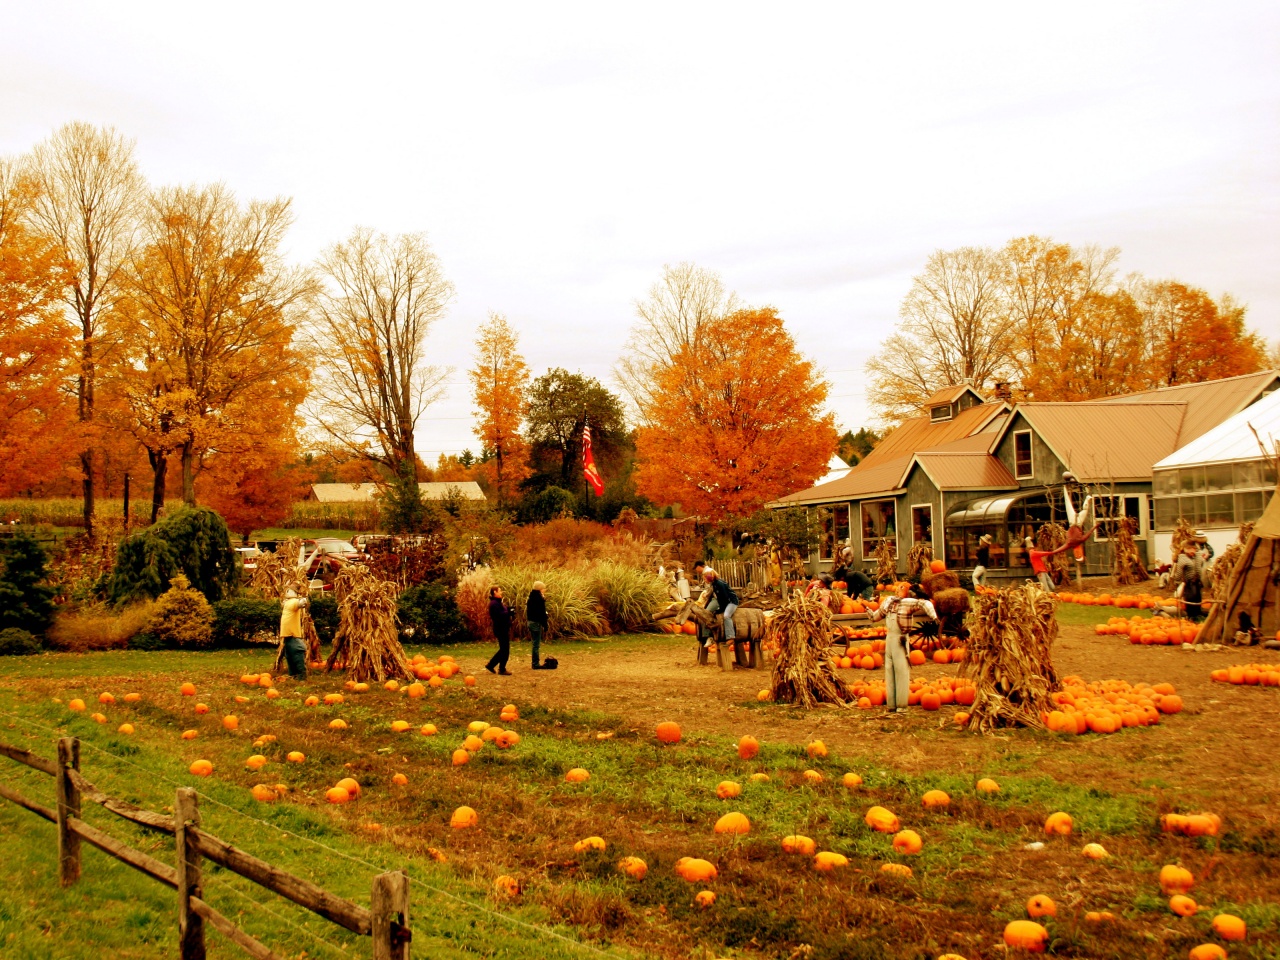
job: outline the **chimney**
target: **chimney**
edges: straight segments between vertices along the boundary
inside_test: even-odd
[[[1007,381],[997,381],[994,386],[995,394],[995,399],[1007,402],[1012,402],[1012,392],[1010,383]]]

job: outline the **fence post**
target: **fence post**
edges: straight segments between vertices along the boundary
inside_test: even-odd
[[[403,871],[385,873],[375,877],[372,884],[370,908],[374,960],[409,960],[409,878]]]
[[[81,876],[80,836],[68,828],[68,818],[81,818],[81,802],[80,793],[69,777],[68,770],[79,770],[79,742],[77,738],[59,738],[57,745],[57,774],[55,784],[57,803],[57,817],[60,884],[64,887],[74,884]]]
[[[199,827],[200,821],[196,791],[181,786],[176,792],[174,810],[178,904],[179,912],[179,940],[180,960],[206,960],[203,918],[191,909],[189,897],[203,898],[200,854],[187,835],[188,827]]]

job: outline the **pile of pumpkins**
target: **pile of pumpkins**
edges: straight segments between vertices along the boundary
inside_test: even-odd
[[[1113,733],[1128,727],[1157,725],[1162,716],[1179,713],[1183,705],[1172,684],[1162,683],[1153,687],[1143,683],[1132,685],[1122,680],[1109,680],[1086,683],[1078,676],[1070,676],[1063,679],[1063,689],[1050,695],[1056,709],[1042,714],[1042,720],[1050,731],[1070,734],[1097,733]]]
[[[1132,644],[1151,645],[1174,645],[1194,642],[1199,634],[1199,627],[1190,621],[1168,618],[1157,618],[1135,615],[1129,618],[1112,617],[1104,624],[1096,624],[1094,634],[1102,636],[1127,636]]]
[[[1055,595],[1059,602],[1083,605],[1113,606],[1119,609],[1151,609],[1160,605],[1168,605],[1174,601],[1170,599],[1148,594],[1114,596],[1106,593],[1096,596],[1086,592],[1079,593],[1059,592]]]
[[[1253,663],[1245,665],[1234,665],[1227,668],[1213,670],[1210,675],[1213,681],[1238,685],[1263,686],[1280,686],[1280,664]]]

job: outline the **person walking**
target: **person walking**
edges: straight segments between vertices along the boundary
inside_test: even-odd
[[[979,539],[976,551],[976,564],[972,575],[973,587],[985,587],[985,577],[990,561],[990,546],[992,542],[991,534],[984,534]]]
[[[714,569],[707,567],[704,571],[704,580],[714,596],[707,605],[707,609],[712,612],[719,611],[723,616],[723,633],[726,643],[734,641],[736,636],[733,614],[738,609],[739,598],[729,585],[719,577]],[[704,646],[710,647],[709,638]]]
[[[540,644],[548,628],[549,624],[545,600],[546,585],[541,580],[533,582],[526,606],[526,619],[530,634],[532,649],[532,669],[537,670],[543,669],[540,658]]]
[[[904,582],[899,587],[896,595],[885,600],[870,616],[873,621],[884,620],[886,625],[885,671],[886,709],[888,716],[904,716],[908,705],[910,674],[909,647],[911,636],[919,631],[919,623],[925,619],[937,619],[936,611],[931,602],[920,593],[918,588]]]
[[[490,588],[489,613],[494,633],[498,643],[498,650],[486,665],[485,669],[489,672],[505,676],[511,675],[507,668],[510,652],[511,607],[503,599],[501,587],[495,586]]]
[[[1044,591],[1050,594],[1054,593],[1054,587],[1047,563],[1046,558],[1063,552],[1068,548],[1068,544],[1054,551],[1046,551],[1035,548],[1033,537],[1025,537],[1025,544],[1029,561],[1032,571],[1036,574],[1039,584]]]
[[[289,587],[282,603],[282,611],[280,623],[280,635],[289,674],[295,680],[301,681],[307,679],[307,648],[302,620],[302,613],[308,602],[307,598],[300,598],[296,590]]]

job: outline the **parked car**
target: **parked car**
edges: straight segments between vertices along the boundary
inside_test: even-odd
[[[333,581],[339,571],[348,563],[367,563],[370,558],[351,543],[337,538],[315,538],[302,541],[301,554],[299,558],[299,566],[305,564],[308,579],[321,581],[325,591],[332,590]]]

